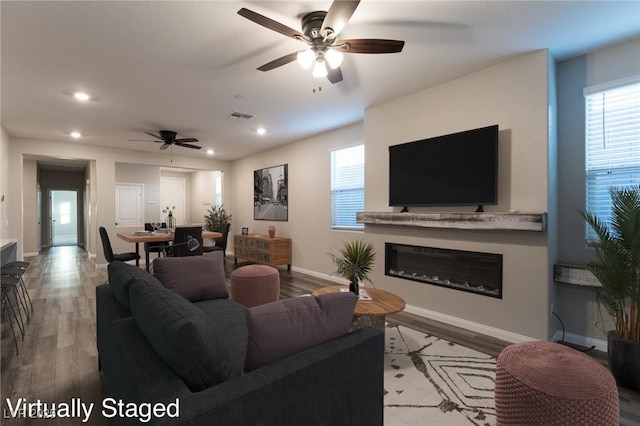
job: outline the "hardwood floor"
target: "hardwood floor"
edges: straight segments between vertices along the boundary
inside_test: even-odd
[[[88,259],[85,252],[81,248],[70,246],[45,249],[40,256],[26,260],[31,261],[31,265],[25,277],[34,307],[34,314],[26,329],[25,341],[19,341],[19,355],[16,355],[13,339],[6,320],[2,321],[0,385],[2,412],[1,425],[70,425],[74,424],[111,425],[110,421],[95,414],[100,411],[96,408],[89,422],[84,423],[79,419],[75,422],[68,419],[22,420],[4,418],[8,415],[7,398],[14,404],[20,398],[26,398],[27,402],[35,402],[39,399],[44,402],[69,402],[75,397],[86,403],[94,402],[99,407],[104,396],[101,378],[97,368],[96,332],[95,327],[95,286],[106,282],[106,269],[96,270],[94,261]],[[391,315],[387,320],[496,356],[508,343],[497,339],[413,315],[405,312]],[[287,298],[311,293],[314,289],[335,283],[299,273],[281,269],[281,298]],[[620,388],[621,425],[640,425],[640,393]],[[227,275],[231,273],[234,267],[232,260],[225,263]],[[601,353],[594,353],[597,359],[606,365],[606,360]]]

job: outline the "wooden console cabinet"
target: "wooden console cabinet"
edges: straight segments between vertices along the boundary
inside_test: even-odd
[[[289,271],[291,270],[291,255],[292,251],[290,238],[277,237],[271,238],[267,235],[262,235],[252,234],[246,235],[236,234],[234,237],[234,250],[235,264],[240,259],[247,260],[256,263],[274,266],[286,264]]]

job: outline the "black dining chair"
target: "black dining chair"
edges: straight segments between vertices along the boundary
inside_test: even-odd
[[[146,252],[153,253],[157,253],[159,257],[166,256],[167,250],[169,246],[166,242],[152,242],[150,243],[145,243],[144,248]],[[151,223],[145,223],[145,231],[155,231]],[[160,229],[166,229],[166,223],[162,223]]]
[[[108,234],[104,227],[100,226],[99,231],[102,243],[104,255],[108,263],[110,263],[116,260],[125,262],[133,260],[139,260],[140,256],[134,252],[130,252],[115,254],[113,252]]]
[[[210,246],[205,246],[203,249],[204,252],[223,251],[223,258],[226,258],[226,250],[227,246],[228,236],[230,229],[231,223],[226,223],[223,228],[224,229],[217,231],[222,233],[222,238],[214,238],[214,245]]]
[[[176,227],[174,234],[174,239],[169,249],[169,256],[175,257],[203,255],[202,226],[197,226],[195,227]]]

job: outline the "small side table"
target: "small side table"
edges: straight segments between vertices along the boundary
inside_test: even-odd
[[[354,312],[353,328],[359,328],[365,326],[370,326],[378,329],[384,331],[385,327],[385,316],[402,311],[406,305],[404,300],[400,297],[390,292],[372,287],[365,287],[364,289],[372,300],[359,300],[356,305]],[[320,288],[311,293],[315,296],[335,292],[344,291],[341,289],[348,289],[348,287],[340,285]]]

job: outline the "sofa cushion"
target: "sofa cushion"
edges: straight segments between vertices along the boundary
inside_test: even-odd
[[[317,297],[300,297],[281,300],[247,309],[249,336],[245,366],[246,370],[252,370],[268,364],[292,354],[327,341],[349,332],[353,314],[358,298],[353,293],[347,292],[325,294]]]
[[[137,266],[128,264],[121,261],[114,261],[108,264],[108,283],[117,301],[130,312],[129,287],[132,282],[137,279],[144,279],[156,280],[149,273]]]
[[[212,299],[195,302],[192,304],[203,312],[215,326],[220,336],[224,341],[224,346],[230,349],[234,371],[243,371],[246,354],[248,336],[247,323],[246,307],[228,298],[223,299]]]
[[[228,295],[225,277],[222,251],[218,251],[199,256],[156,258],[153,263],[154,276],[165,286],[192,302],[217,298],[226,298]]]
[[[231,350],[224,344],[224,339],[216,328],[214,323],[198,308],[178,294],[164,287],[158,282],[136,279],[130,286],[130,301],[133,317],[137,325],[158,354],[184,381],[187,386],[194,392],[200,391],[243,373],[241,364],[233,362]]]

